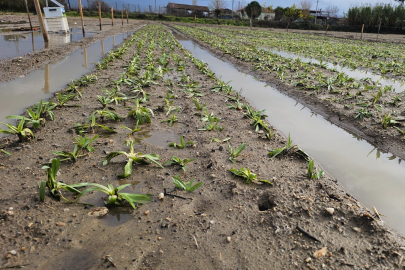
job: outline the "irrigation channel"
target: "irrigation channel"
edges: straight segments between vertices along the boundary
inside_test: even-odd
[[[24,34],[16,32],[8,33],[4,35],[0,35],[0,60],[9,59],[30,53],[31,53],[37,50],[45,48],[45,43],[42,36],[41,32],[33,32]],[[81,40],[84,37],[81,29],[77,28],[71,28],[69,33],[65,34],[49,34],[49,45],[50,47],[69,43]],[[90,37],[94,35],[94,32],[86,32],[85,37]]]
[[[62,60],[55,63],[47,64],[41,69],[30,73],[26,76],[12,81],[0,84],[0,122],[6,122],[11,123],[16,120],[6,119],[7,115],[18,115],[24,112],[26,108],[39,101],[48,99],[54,93],[65,87],[71,81],[79,78],[84,74],[90,71],[95,67],[94,63],[99,61],[105,53],[107,53],[117,45],[121,44],[131,33],[130,32],[108,37],[105,39],[94,43],[86,48],[77,50]]]
[[[265,109],[269,122],[285,135],[290,134],[294,144],[298,145],[312,157],[332,176],[339,181],[348,192],[370,209],[375,206],[381,214],[387,215],[384,219],[388,225],[405,235],[405,195],[405,182],[403,178],[405,174],[405,163],[388,153],[383,153],[367,142],[331,123],[294,100],[275,89],[247,74],[239,71],[232,65],[219,59],[215,56],[181,35],[174,33],[179,42],[198,59],[208,64],[210,69],[215,72],[217,77],[226,82],[231,81],[230,85],[236,90],[243,89],[242,95],[249,100],[259,110]]]
[[[347,75],[358,80],[367,78],[371,78],[373,81],[377,82],[383,86],[392,86],[395,90],[396,93],[405,91],[405,82],[392,79],[387,79],[380,75],[374,74],[371,72],[366,71],[357,69],[352,69],[335,64],[328,62],[322,62],[316,59],[303,56],[298,54],[277,50],[272,49],[265,47],[260,47],[259,49],[266,50],[286,58],[295,59],[299,58],[301,60],[305,62],[318,64],[321,65],[321,64],[327,67],[327,69],[335,69],[340,72],[342,72]]]

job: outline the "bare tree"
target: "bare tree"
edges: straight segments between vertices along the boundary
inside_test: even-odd
[[[214,10],[215,15],[218,19],[219,13],[220,15],[221,10],[227,7],[226,1],[224,0],[211,0],[209,6],[211,10]]]
[[[197,5],[197,0],[192,0],[192,5]]]
[[[311,4],[310,0],[301,0],[300,5],[300,6],[302,13],[304,19],[308,19],[307,18],[310,14],[310,10],[312,6],[312,2]]]
[[[329,5],[325,10],[327,14],[328,17],[337,17],[337,12],[338,14],[339,9],[338,7],[333,5]]]

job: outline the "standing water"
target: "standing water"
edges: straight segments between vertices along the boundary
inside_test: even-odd
[[[312,112],[291,98],[284,95],[275,89],[247,74],[240,72],[230,64],[219,59],[190,41],[179,37],[179,42],[197,58],[207,63],[212,71],[224,81],[231,81],[230,85],[236,90],[243,88],[242,94],[259,110],[265,109],[270,123],[286,135],[290,133],[294,144],[297,144],[310,155],[351,194],[370,209],[375,206],[379,212],[387,215],[384,219],[388,225],[405,235],[405,187],[405,164],[392,155],[378,151],[371,144],[356,137]]]
[[[60,61],[46,65],[41,69],[30,73],[26,76],[9,82],[0,83],[0,122],[6,122],[11,123],[16,120],[4,119],[9,115],[18,115],[24,112],[26,108],[41,100],[49,98],[51,94],[63,89],[72,80],[78,79],[84,74],[91,70],[95,67],[94,63],[99,61],[105,53],[114,48],[114,44],[119,44],[123,42],[125,34],[121,34],[114,37],[109,37],[103,41],[99,41],[84,49],[79,49],[75,51],[70,55],[64,59]]]

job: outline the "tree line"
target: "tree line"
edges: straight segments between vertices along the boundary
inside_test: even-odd
[[[405,9],[403,5],[393,6],[390,4],[377,4],[373,6],[370,5],[356,6],[349,8],[347,15],[346,13],[347,23],[352,26],[364,24],[367,27],[379,27],[388,28],[405,27]]]

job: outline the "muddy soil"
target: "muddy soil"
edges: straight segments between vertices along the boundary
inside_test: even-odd
[[[113,27],[111,24],[111,19],[102,18],[102,29],[100,32],[99,19],[97,18],[88,18],[84,17],[85,32],[97,33],[90,37],[85,37],[78,41],[60,45],[56,45],[46,49],[42,49],[20,57],[0,61],[0,82],[8,81],[20,76],[23,76],[32,71],[52,62],[60,60],[66,57],[75,50],[85,48],[97,41],[101,40],[109,36],[115,35],[133,30],[138,28],[145,24],[143,21],[136,20],[130,20],[128,25],[125,19],[123,26],[120,20],[115,19]],[[5,25],[6,28],[13,28],[24,27],[29,28],[28,18],[26,14],[14,14],[10,15],[0,15],[0,19],[10,23]],[[69,28],[81,28],[81,22],[80,17],[68,17]],[[33,26],[34,27],[39,25],[37,16],[31,14],[31,18]],[[0,35],[5,35],[10,34],[10,32],[2,32]],[[23,34],[28,34],[31,32],[17,32]],[[17,23],[17,22],[27,21],[27,23]]]
[[[74,162],[63,162],[57,179],[66,183],[89,182],[118,185],[131,184],[126,192],[147,193],[152,195],[152,201],[133,210],[128,207],[111,207],[109,215],[99,218],[89,215],[95,207],[56,201],[47,193],[44,204],[38,201],[38,184],[47,177],[41,165],[55,156],[50,151],[62,150],[72,151],[75,134],[68,130],[76,123],[83,123],[94,110],[101,109],[96,96],[104,94],[102,88],[110,88],[111,80],[119,79],[133,55],[141,38],[137,38],[122,59],[115,59],[107,69],[94,71],[99,81],[82,88],[83,96],[79,101],[70,102],[81,107],[63,107],[55,111],[55,121],[47,120],[45,127],[35,131],[35,140],[21,143],[11,136],[2,140],[0,144],[11,156],[0,153],[0,169],[2,198],[0,236],[1,268],[24,266],[29,269],[102,269],[115,267],[119,269],[372,269],[402,269],[405,244],[401,236],[382,223],[341,187],[336,180],[327,175],[318,180],[306,178],[307,163],[301,156],[291,153],[272,159],[267,156],[268,150],[283,147],[287,141],[280,133],[272,140],[261,138],[241,110],[227,109],[225,101],[230,102],[221,92],[215,93],[210,90],[216,82],[201,72],[180,47],[175,46],[173,53],[178,54],[184,64],[184,72],[178,70],[177,62],[172,59],[168,67],[174,69],[165,75],[175,84],[167,87],[167,79],[157,80],[159,84],[143,88],[151,99],[142,105],[154,110],[151,124],[140,125],[141,130],[132,136],[141,140],[134,148],[138,152],[159,154],[161,163],[168,161],[171,157],[194,158],[185,171],[176,166],[134,165],[132,175],[122,180],[116,177],[123,172],[126,160],[122,157],[115,158],[110,164],[103,166],[101,161],[110,151],[129,150],[123,143],[129,137],[121,126],[135,127],[135,120],[127,117],[128,109],[133,103],[113,105],[115,112],[125,119],[119,122],[105,121],[105,125],[116,127],[117,134],[110,134],[96,130],[102,136],[95,141],[94,151]],[[203,96],[199,97],[200,103],[221,120],[222,131],[199,131],[204,125],[192,99],[183,86],[187,78],[184,74],[189,76],[189,83],[196,81]],[[261,178],[271,181],[273,186],[257,182],[249,184],[231,174],[230,168],[247,167]],[[193,193],[176,190],[171,178],[176,175],[186,181],[193,180],[205,183]],[[246,148],[233,164],[229,159],[229,151],[226,143],[212,142],[211,136],[222,140],[230,136],[233,148],[247,142]],[[168,119],[165,98],[172,93],[168,90],[173,88],[173,105],[181,108],[177,114],[178,121],[171,126],[163,120]],[[155,25],[142,28],[148,38],[163,30],[165,38],[172,38],[168,30]],[[86,194],[81,201],[103,206],[102,193]],[[181,136],[195,143],[193,147],[178,149],[168,147],[169,142],[179,143]],[[140,53],[142,72],[147,69],[146,49]],[[133,87],[123,84],[120,91],[130,97]],[[157,196],[165,190],[178,197],[167,195],[160,201]],[[154,60],[161,56],[162,50],[156,46]],[[245,104],[249,104],[248,100],[240,99]]]

